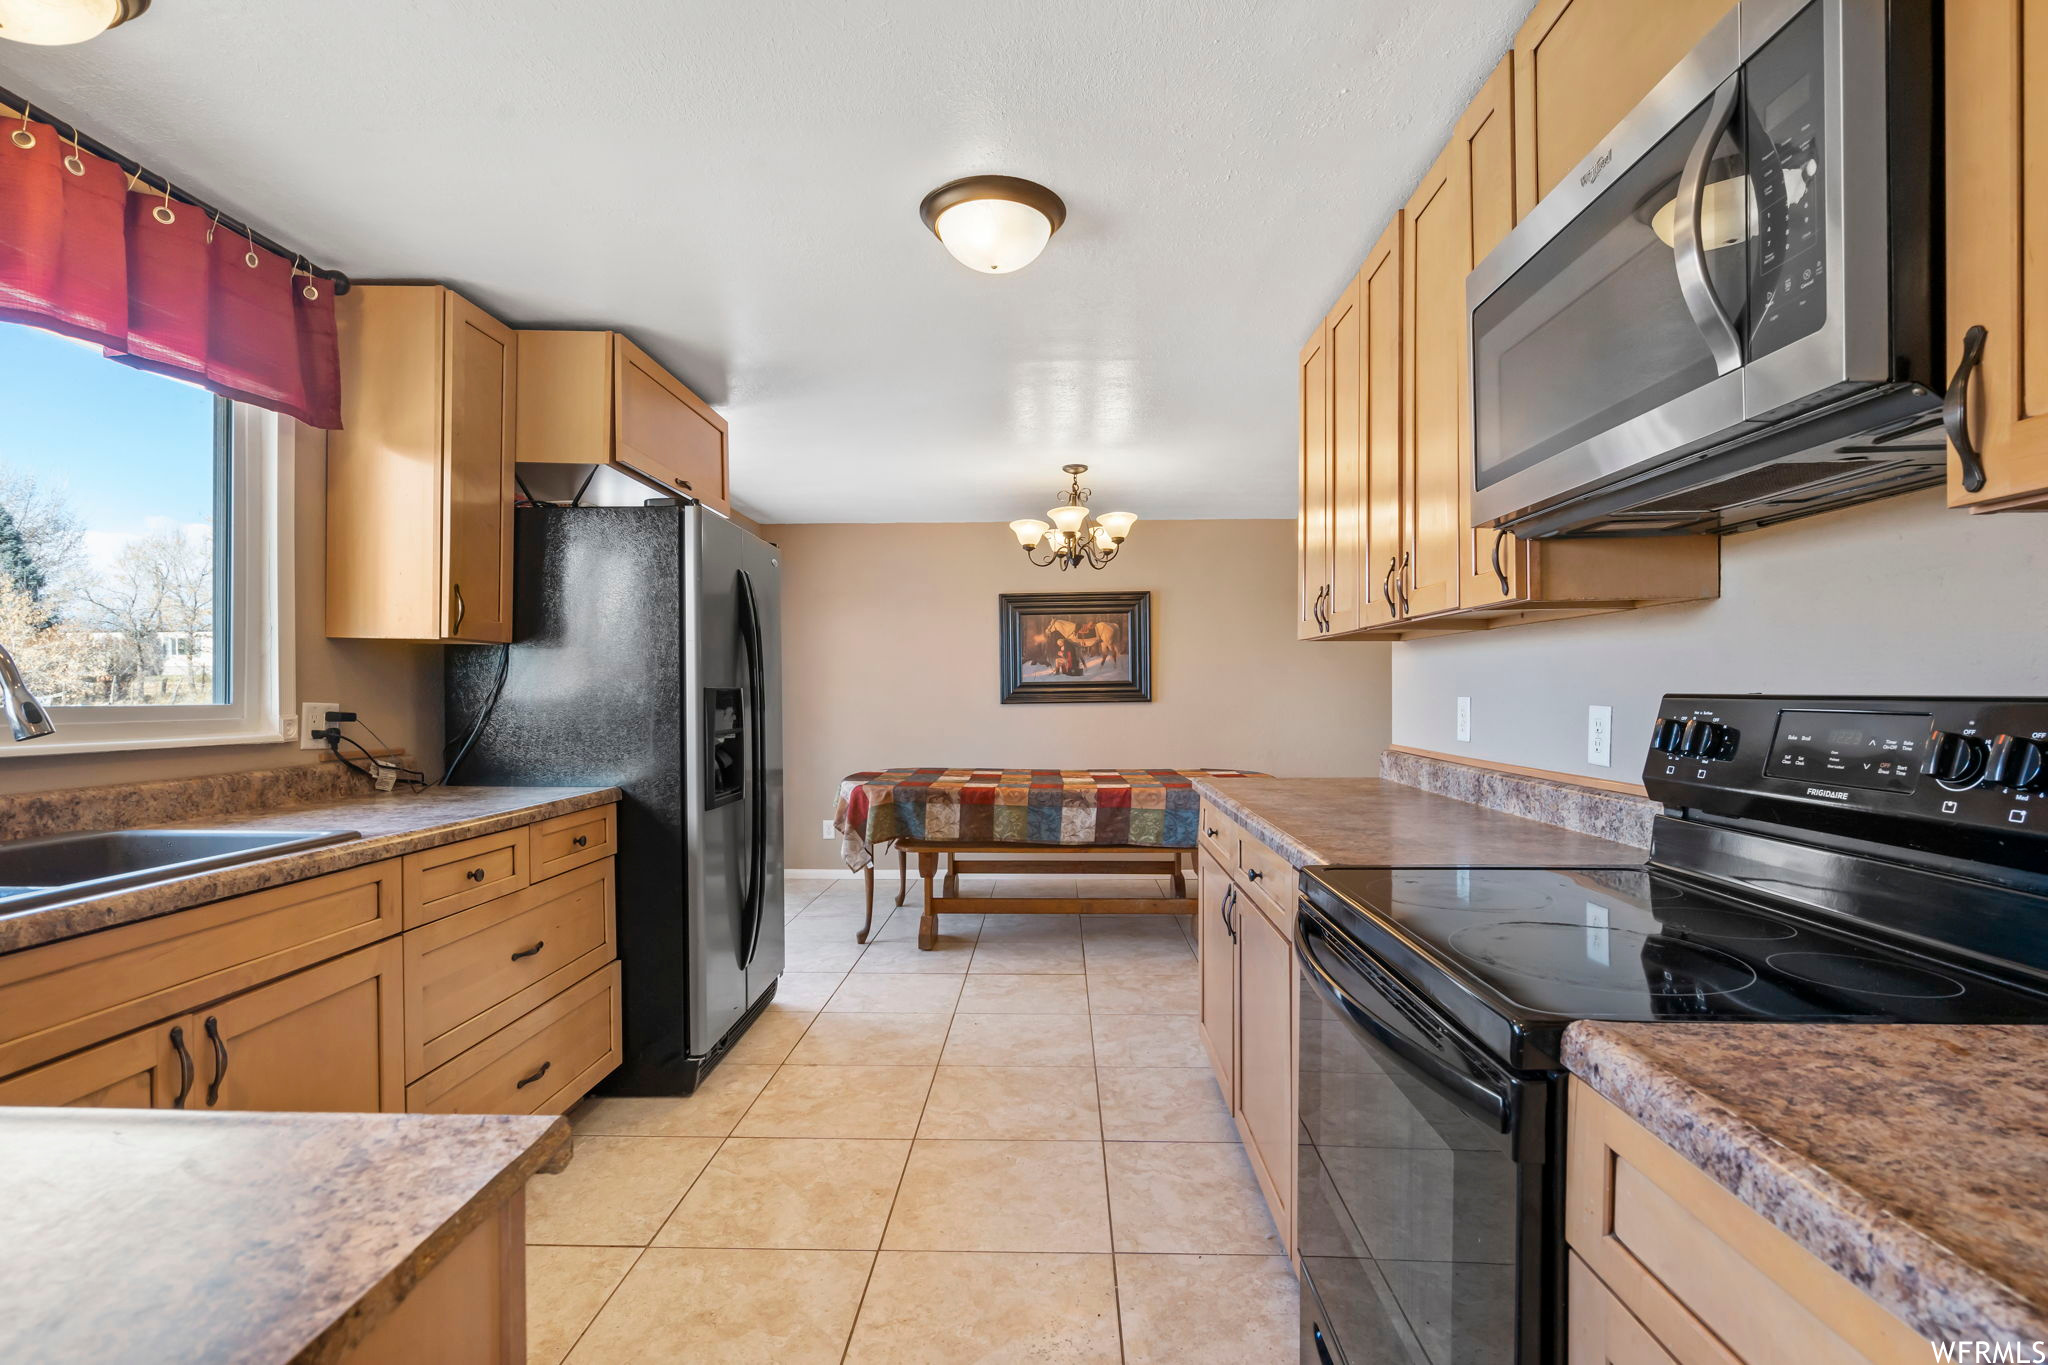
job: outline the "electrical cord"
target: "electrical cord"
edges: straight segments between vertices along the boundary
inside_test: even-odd
[[[448,785],[480,736],[498,704],[505,686],[509,669],[510,644],[498,646],[500,653],[498,666],[493,684],[482,706],[459,745],[449,745],[456,751],[446,763],[440,785]]]
[[[352,770],[376,781],[378,774],[372,769],[389,767],[397,779],[406,782],[415,793],[423,792],[429,785],[424,772],[390,763],[380,758],[357,740],[341,733],[338,724],[330,725],[325,735],[329,749],[336,759]],[[372,764],[369,769],[341,754],[339,745],[346,742]],[[372,738],[378,738],[372,730]]]

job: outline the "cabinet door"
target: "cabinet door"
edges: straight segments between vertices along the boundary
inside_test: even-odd
[[[1518,215],[1527,214],[1733,8],[1734,0],[1556,0],[1539,0],[1518,34],[1512,54],[1516,92]]]
[[[403,1112],[401,944],[394,938],[233,997],[190,1015],[192,1045],[199,1058],[200,1083],[187,1107],[300,1112]]]
[[[1239,974],[1239,1113],[1247,1148],[1273,1206],[1274,1219],[1291,1249],[1297,1127],[1295,1024],[1297,974],[1291,940],[1247,897],[1240,897],[1234,919],[1238,932]]]
[[[195,1078],[187,1023],[178,1021],[131,1033],[0,1082],[0,1105],[148,1108],[182,1107]]]
[[[1359,625],[1374,626],[1393,619],[1402,530],[1402,245],[1403,215],[1397,214],[1369,255],[1359,277],[1360,306],[1364,315],[1363,378],[1363,496],[1365,515],[1361,542],[1363,578]]]
[[[504,643],[511,639],[512,599],[512,528],[514,489],[514,418],[516,394],[516,333],[461,296],[444,291],[444,429],[445,639]]]
[[[1474,176],[1495,177],[1512,173],[1503,154],[1512,67],[1504,58],[1407,205],[1405,243],[1408,280],[1404,350],[1408,402],[1403,485],[1405,615],[1420,616],[1458,608],[1465,571],[1464,548],[1470,541],[1464,489],[1468,423],[1465,412],[1467,387],[1465,282],[1474,260]],[[1497,205],[1502,190],[1490,183],[1483,193],[1489,205]]]
[[[1231,884],[1227,871],[1204,847],[1198,854],[1199,895],[1198,944],[1200,975],[1200,1031],[1226,1102],[1233,1111],[1237,1108],[1236,1086],[1237,944],[1226,903]]]
[[[1464,149],[1462,169],[1469,183],[1466,198],[1469,239],[1468,272],[1506,236],[1516,222],[1514,198],[1513,66],[1503,60],[1462,119],[1452,145]],[[1465,342],[1468,325],[1462,278],[1459,285],[1460,356],[1458,397],[1460,569],[1459,606],[1464,609],[1497,605],[1526,596],[1521,550],[1516,538],[1473,526],[1469,508],[1473,484],[1474,441],[1470,411],[1470,347]]]
[[[1967,380],[1968,437],[1981,459],[1982,482],[1974,491],[1966,487],[1963,464],[1951,447],[1948,484],[1950,505],[1986,509],[2048,505],[2048,4],[2040,0],[1970,0],[1946,7],[1948,354],[1951,368],[1963,358],[1965,334],[1982,326],[1981,361]]]
[[[1322,609],[1326,633],[1356,630],[1363,624],[1362,588],[1366,574],[1365,364],[1367,316],[1362,304],[1360,279],[1354,278],[1324,322],[1329,361],[1328,385],[1330,396],[1327,508],[1328,530],[1327,588]]]
[[[1330,357],[1327,328],[1321,325],[1300,353],[1298,368],[1299,475],[1298,548],[1298,638],[1311,638],[1323,634],[1319,608],[1329,582],[1330,552],[1329,494],[1330,490],[1329,434]]]
[[[686,494],[722,512],[728,510],[726,424],[712,409],[624,336],[614,336],[614,365],[617,459],[646,476]]]

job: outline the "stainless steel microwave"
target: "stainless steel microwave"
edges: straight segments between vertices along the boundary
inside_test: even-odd
[[[1743,0],[1468,276],[1473,519],[1527,536],[1659,534],[1742,530],[1939,482],[1946,464],[1939,423],[1940,104],[1935,0]]]

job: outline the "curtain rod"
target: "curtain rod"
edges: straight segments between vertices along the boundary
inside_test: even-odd
[[[118,152],[6,88],[0,86],[0,115],[19,120],[27,109],[31,118],[52,127],[61,137],[114,164],[157,193],[166,193],[180,201],[192,205],[234,232],[281,257],[298,261],[312,274],[332,282],[336,295],[348,292],[351,282],[344,273],[316,266],[303,253],[292,250],[200,198],[169,184],[163,175],[149,171],[138,162]]]

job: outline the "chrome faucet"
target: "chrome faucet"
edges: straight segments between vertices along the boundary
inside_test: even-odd
[[[0,703],[11,726],[14,740],[18,742],[52,734],[55,729],[46,709],[27,686],[11,653],[4,645],[0,645]]]

